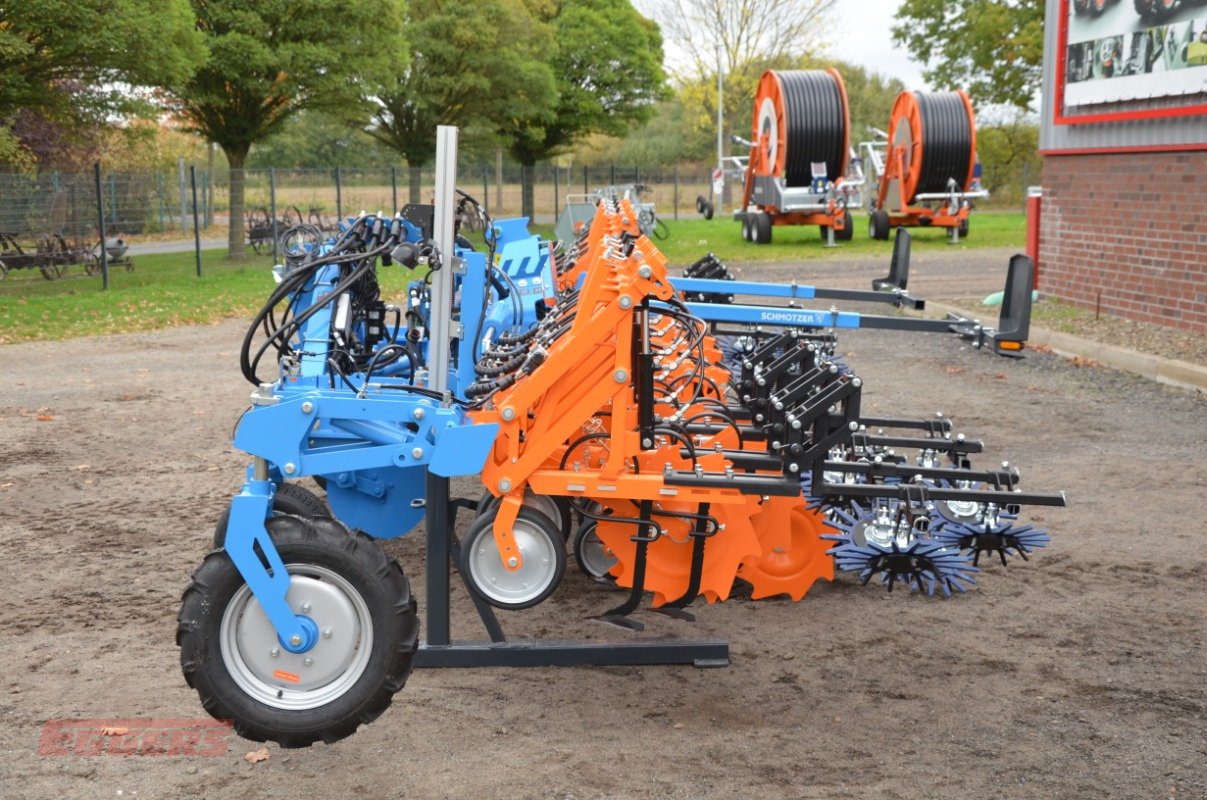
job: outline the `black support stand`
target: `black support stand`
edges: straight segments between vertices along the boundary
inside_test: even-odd
[[[727,666],[729,662],[729,645],[727,640],[685,640],[663,638],[621,642],[574,640],[507,640],[491,607],[469,592],[489,637],[489,641],[452,641],[451,636],[450,605],[450,560],[459,545],[452,533],[455,523],[457,506],[449,499],[449,480],[428,473],[426,488],[426,639],[421,642],[414,662],[416,667],[433,668],[506,666],[511,667],[658,665],[680,664],[701,667]]]

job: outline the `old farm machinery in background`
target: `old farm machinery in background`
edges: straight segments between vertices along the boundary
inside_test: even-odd
[[[490,222],[480,250],[455,233],[455,128],[439,128],[436,206],[409,206],[396,215],[348,218],[333,237],[288,230],[277,285],[245,336],[240,367],[255,390],[235,432],[235,445],[253,457],[243,484],[183,599],[177,635],[183,670],[206,710],[249,738],[296,746],[343,738],[385,710],[414,667],[728,663],[728,644],[719,640],[509,640],[493,609],[519,611],[553,599],[565,579],[568,550],[586,573],[626,589],[620,601],[601,591],[599,621],[639,632],[642,605],[679,620],[693,620],[691,606],[726,600],[738,580],[750,584],[753,598],[786,595],[799,601],[815,582],[842,572],[927,594],[951,595],[973,584],[979,556],[1026,557],[1048,537],[1018,519],[1025,505],[1064,505],[1063,495],[1022,493],[1017,470],[973,468],[982,443],[956,434],[948,418],[868,417],[861,410],[863,380],[834,352],[837,331],[855,328],[954,333],[1004,355],[1019,356],[1029,320],[1030,265],[1022,255],[1012,261],[1001,319],[995,331],[968,319],[938,320],[838,311],[834,302],[875,302],[909,310],[923,305],[908,293],[908,233],[900,233],[890,276],[865,292],[737,281],[717,259],[703,259],[678,278],[639,226],[637,206],[625,199],[601,198],[590,221],[572,241],[552,243],[527,234],[525,220]],[[374,542],[404,535],[425,522],[425,630],[420,642],[418,608],[401,567]],[[449,609],[453,563],[487,634],[479,642],[453,639]],[[380,296],[378,264],[411,266],[416,277],[400,302]],[[484,492],[476,498],[450,498],[450,477],[480,475]],[[455,533],[459,509],[475,516],[462,536]],[[320,478],[326,501],[296,481]],[[816,298],[831,308],[811,311],[799,304]]]

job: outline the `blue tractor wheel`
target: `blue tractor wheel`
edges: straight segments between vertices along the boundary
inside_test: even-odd
[[[284,515],[268,519],[265,526],[291,578],[286,600],[315,634],[305,650],[291,650],[283,642],[224,549],[210,553],[193,575],[193,582],[185,592],[178,620],[177,638],[185,681],[199,693],[203,707],[217,719],[232,720],[237,734],[255,741],[275,741],[283,747],[305,747],[317,741],[335,742],[382,714],[410,675],[417,646],[419,625],[415,602],[402,569],[365,535],[351,532],[335,520]]]

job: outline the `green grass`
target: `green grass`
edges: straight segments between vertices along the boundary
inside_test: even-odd
[[[194,253],[135,256],[133,273],[119,267],[111,270],[109,291],[102,290],[100,276],[88,277],[80,266],[71,266],[65,276],[55,281],[45,281],[36,270],[12,271],[0,285],[0,344],[37,340],[56,340],[96,334],[155,330],[178,325],[208,323],[231,317],[248,318],[258,310],[272,290],[271,258],[255,256],[239,261],[227,260],[224,250],[203,251],[202,277],[196,277]],[[379,270],[379,279],[386,294],[398,293],[412,273],[392,267]]]
[[[773,229],[772,242],[764,246],[742,240],[740,223],[727,216],[719,216],[710,221],[699,219],[666,220],[669,236],[655,242],[673,265],[689,264],[710,251],[724,262],[818,259],[890,254],[892,241],[873,241],[867,237],[867,216],[861,213],[854,215],[854,239],[836,248],[825,248],[817,226],[778,226]],[[1026,219],[1022,212],[979,211],[972,214],[969,237],[954,247],[966,249],[993,247],[1023,247],[1025,243]],[[942,229],[912,228],[913,249],[922,251],[949,248],[947,231]]]
[[[193,253],[136,256],[132,273],[118,266],[111,271],[109,291],[102,291],[100,277],[86,276],[81,266],[72,266],[61,280],[45,281],[37,270],[13,270],[0,285],[0,344],[39,340],[56,340],[96,334],[155,330],[177,325],[209,323],[229,317],[251,318],[273,288],[270,257],[251,256],[241,261],[229,261],[222,250],[204,251],[202,277],[196,277]],[[770,245],[757,245],[741,240],[739,223],[728,218],[667,220],[669,238],[655,241],[673,265],[686,265],[711,251],[726,262],[838,258],[864,255],[887,256],[892,243],[870,241],[866,236],[866,217],[855,216],[855,239],[834,250],[823,247],[816,227],[777,227]],[[977,212],[972,218],[972,236],[958,248],[1023,247],[1026,220],[1020,212]],[[379,269],[379,279],[386,297],[398,295],[413,275],[393,267]],[[937,250],[949,247],[944,230],[913,229],[915,251]],[[548,239],[553,235],[551,226],[537,225],[532,229]]]

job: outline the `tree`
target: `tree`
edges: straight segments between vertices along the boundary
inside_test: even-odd
[[[20,0],[4,3],[0,9],[0,151],[16,156],[11,126],[18,112],[66,125],[86,119],[95,124],[106,115],[130,113],[145,107],[132,87],[179,85],[205,55],[200,36],[194,29],[192,12],[187,0]]]
[[[991,193],[995,201],[1002,204],[1021,204],[1027,183],[1040,183],[1043,160],[1038,152],[1039,128],[1037,124],[1017,118],[989,126],[979,126],[977,132],[977,152],[983,167],[983,184]]]
[[[400,68],[406,49],[401,33],[401,0],[192,0],[199,30],[203,33],[209,51],[207,59],[184,86],[173,93],[173,105],[191,129],[221,147],[230,165],[230,215],[229,256],[240,257],[245,253],[241,220],[244,206],[244,169],[250,147],[281,129],[285,122],[304,109],[324,110],[338,116],[351,117],[366,114],[360,99],[372,93]]]
[[[1033,0],[904,0],[895,17],[896,23],[892,29],[894,42],[907,48],[913,57],[927,66],[924,73],[927,80],[939,88],[965,87],[977,102],[1011,105],[1022,111],[1029,111],[1042,82],[1043,52],[1044,4]]]
[[[661,33],[655,23],[639,14],[628,0],[567,0],[537,8],[537,16],[552,25],[556,43],[547,52],[546,61],[556,77],[557,101],[552,115],[519,114],[501,124],[500,131],[508,141],[510,152],[522,166],[522,207],[524,215],[533,216],[532,166],[567,149],[589,134],[602,133],[615,136],[623,134],[631,125],[651,118],[656,102],[665,95]]]
[[[335,166],[351,168],[379,168],[386,164],[395,163],[393,153],[359,127],[319,111],[301,111],[285,123],[280,130],[252,148],[248,156],[247,167],[252,169],[279,168],[330,169]]]
[[[410,202],[420,202],[420,169],[435,157],[436,125],[455,125],[463,129],[492,128],[518,116],[538,119],[547,115],[557,96],[551,67],[540,56],[552,46],[550,26],[537,20],[520,0],[412,0],[408,5],[407,35],[412,44],[410,64],[374,99],[376,110],[367,132],[381,143],[403,155],[410,169]]]
[[[655,7],[670,40],[682,54],[679,60],[686,64],[677,71],[681,79],[701,79],[711,75],[715,85],[717,65],[717,47],[721,48],[722,70],[729,75],[738,68],[752,63],[772,63],[809,54],[817,50],[824,38],[828,18],[838,0],[658,0]]]

